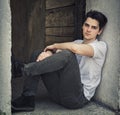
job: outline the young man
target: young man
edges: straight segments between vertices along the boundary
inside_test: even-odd
[[[34,110],[35,104],[35,97],[39,80],[40,78],[41,77],[49,93],[52,100],[61,105],[67,108],[74,109],[80,108],[82,107],[89,102],[94,95],[97,87],[99,84],[101,79],[101,75],[102,69],[104,63],[107,50],[107,47],[105,42],[101,41],[98,40],[98,37],[102,32],[107,22],[107,19],[105,15],[100,12],[96,11],[91,11],[86,14],[86,17],[82,28],[83,30],[83,40],[77,40],[73,42],[61,43],[56,43],[52,45],[46,47],[42,53],[38,52],[33,54],[31,59],[31,63],[25,64],[22,68],[22,74],[27,77],[24,83],[23,93],[22,94],[19,98],[15,99],[12,103],[12,110],[17,111],[29,111]]]

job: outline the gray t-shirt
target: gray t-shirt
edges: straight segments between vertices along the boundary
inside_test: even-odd
[[[89,100],[94,96],[95,92],[95,91],[101,80],[101,77],[102,69],[105,59],[107,50],[107,46],[105,42],[96,40],[88,44],[91,45],[93,47],[94,51],[94,55],[93,57],[83,56],[76,54],[77,59],[79,64],[80,72],[81,81],[83,85],[84,93],[85,97]],[[74,42],[78,44],[83,42],[83,40],[75,40]]]

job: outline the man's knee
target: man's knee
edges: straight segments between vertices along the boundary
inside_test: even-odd
[[[75,54],[72,52],[68,50],[63,50],[62,52],[67,59],[70,59],[71,62],[71,59],[76,58]]]
[[[73,55],[73,53],[71,51],[67,50],[63,50],[62,52],[66,54],[68,56]]]
[[[43,50],[34,50],[36,51],[32,51],[34,52],[32,53],[30,58],[30,62],[32,62],[36,61],[36,60],[38,56],[42,51]]]

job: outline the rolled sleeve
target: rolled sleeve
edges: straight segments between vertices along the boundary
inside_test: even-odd
[[[94,51],[94,55],[93,58],[101,58],[105,57],[107,49],[107,46],[105,42],[101,42],[100,40],[100,43],[94,44],[89,44],[93,47]]]

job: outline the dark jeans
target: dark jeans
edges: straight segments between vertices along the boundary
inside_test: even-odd
[[[32,56],[31,60],[32,62],[28,64],[25,65],[24,72],[26,76],[27,74],[27,78],[25,81],[24,86],[23,95],[35,95],[40,77],[41,77],[51,97],[55,102],[60,104],[68,108],[72,108],[73,109],[82,107],[89,101],[84,97],[83,90],[83,86],[81,82],[80,75],[80,73],[78,63],[75,55],[71,52],[67,50],[62,50],[64,51],[55,54],[39,62],[35,62],[36,58],[40,52],[35,52]]]

